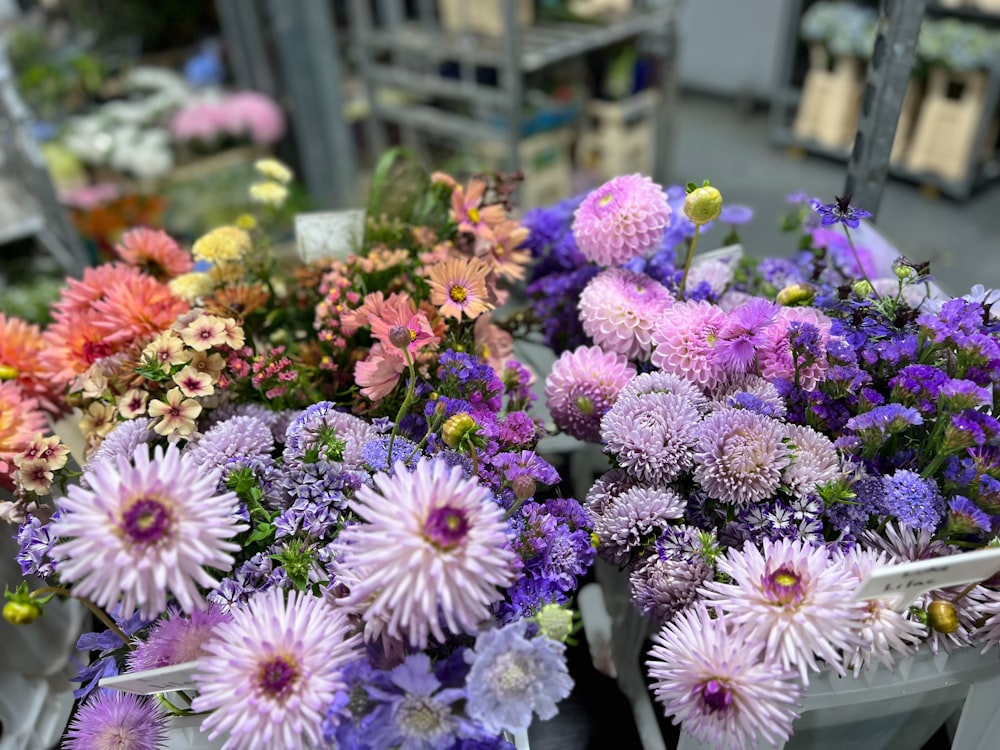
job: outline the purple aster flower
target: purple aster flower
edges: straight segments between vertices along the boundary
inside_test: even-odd
[[[59,513],[58,509],[52,516],[48,523],[44,523],[36,516],[28,514],[25,521],[20,525],[16,539],[20,548],[16,557],[17,561],[20,565],[23,576],[33,575],[44,579],[52,576],[56,570],[56,563],[51,554],[58,537],[52,533],[52,524],[58,520]]]
[[[467,733],[467,721],[459,717],[454,703],[465,698],[465,691],[460,688],[443,688],[433,671],[430,658],[426,653],[419,652],[409,656],[388,673],[391,690],[369,688],[370,695],[388,704],[388,720],[372,725],[369,740],[374,747],[395,747],[417,750],[449,747],[460,733]]]
[[[713,569],[698,555],[673,555],[667,558],[660,554],[653,554],[637,563],[628,576],[631,598],[642,613],[652,618],[661,625],[668,623],[673,617],[699,600],[698,588],[713,576]]]
[[[735,204],[728,204],[723,206],[719,218],[720,222],[734,227],[749,223],[753,219],[754,213],[751,207]]]
[[[840,459],[833,443],[824,435],[806,426],[788,425],[787,430],[788,445],[791,450],[791,461],[783,472],[783,484],[795,497],[802,498],[815,494],[817,486],[825,484],[837,478],[841,473]]]
[[[840,675],[845,674],[840,652],[850,652],[857,643],[856,632],[862,613],[851,596],[857,584],[845,573],[842,558],[835,556],[823,546],[800,541],[781,540],[776,542],[764,539],[762,551],[749,542],[740,550],[731,547],[717,562],[718,570],[729,578],[733,583],[708,582],[704,589],[707,606],[725,610],[724,620],[744,629],[750,641],[766,645],[764,656],[781,664],[785,669],[797,667],[803,683],[808,684],[808,670],[819,671],[818,656]]]
[[[138,608],[147,616],[165,611],[168,590],[186,613],[204,605],[199,587],[213,588],[217,582],[206,570],[228,571],[234,562],[231,554],[241,546],[229,540],[247,528],[235,519],[236,497],[233,493],[216,494],[219,472],[203,470],[171,445],[165,450],[157,446],[152,455],[140,449],[135,455],[133,466],[124,458],[98,463],[85,476],[93,492],[74,485],[59,502],[62,513],[50,532],[64,540],[52,550],[59,562],[60,580],[74,584],[75,591],[107,609],[120,599],[126,612]]]
[[[89,469],[101,462],[109,461],[113,466],[118,457],[123,457],[128,460],[132,459],[138,447],[149,443],[158,436],[149,426],[151,421],[147,418],[140,418],[120,423],[109,433],[90,457],[84,469]]]
[[[776,305],[761,298],[753,298],[729,314],[727,320],[721,329],[713,353],[726,370],[732,373],[747,372],[755,362],[757,348],[767,343],[761,335],[763,330],[774,324],[778,309]]]
[[[722,409],[708,416],[700,423],[699,440],[695,455],[694,479],[710,497],[728,504],[749,504],[768,498],[781,484],[782,472],[790,461],[790,451],[784,440],[786,434],[784,425],[778,421],[750,411],[734,409]]]
[[[211,606],[204,611],[194,611],[190,618],[185,618],[175,609],[168,610],[167,615],[155,623],[147,635],[145,640],[136,642],[134,649],[129,652],[126,660],[128,671],[140,671],[189,662],[198,660],[203,653],[204,646],[214,633],[215,628],[222,623],[230,621],[231,617],[216,606]]]
[[[585,501],[585,507],[591,519],[602,514],[607,506],[619,495],[626,490],[635,485],[634,479],[625,472],[618,469],[611,469],[596,480],[589,489]]]
[[[159,750],[167,745],[167,721],[165,712],[157,702],[147,697],[118,691],[104,690],[93,694],[77,711],[67,729],[62,746],[66,750]]]
[[[557,703],[568,696],[574,684],[568,672],[562,644],[542,636],[527,638],[527,622],[520,620],[500,628],[483,632],[477,637],[475,647],[465,652],[471,667],[467,680],[468,699],[466,705],[468,715],[483,725],[487,731],[497,733],[504,730],[520,731],[528,727],[534,714],[544,721],[557,713]]]
[[[756,375],[747,373],[729,376],[710,392],[709,410],[714,411],[727,407],[746,409],[763,415],[780,419],[784,417],[787,410],[783,398],[774,384]]]
[[[272,438],[276,444],[284,443],[286,431],[289,423],[295,419],[301,412],[297,410],[274,411],[264,404],[249,402],[230,402],[208,412],[202,427],[202,431],[207,431],[212,427],[233,417],[241,416],[252,417],[266,424],[272,432]]]
[[[501,598],[496,586],[507,586],[516,579],[516,559],[507,536],[508,526],[490,492],[474,479],[465,478],[461,469],[421,458],[412,474],[397,463],[395,475],[375,474],[373,487],[362,487],[349,507],[366,522],[346,527],[338,536],[336,549],[340,557],[336,569],[359,579],[340,603],[361,612],[366,621],[384,622],[389,636],[423,648],[431,637],[444,642],[443,622],[452,633],[477,632],[480,623],[488,616],[488,604]]]
[[[761,740],[776,746],[790,737],[802,691],[792,672],[775,660],[762,658],[761,645],[768,640],[731,626],[728,618],[712,618],[704,606],[696,606],[679,614],[655,635],[647,663],[654,693],[666,712],[692,736],[713,747],[755,748]]]
[[[490,460],[493,466],[500,471],[505,481],[512,482],[519,477],[526,476],[541,484],[554,485],[560,482],[558,471],[550,464],[533,451],[525,450],[526,451],[500,453],[494,456]]]
[[[573,235],[578,248],[589,261],[605,266],[619,265],[659,247],[663,240],[665,229],[670,225],[672,212],[663,190],[648,178],[637,174],[616,177],[587,195],[575,213],[573,224]]]
[[[604,351],[598,347],[580,347],[572,352],[565,352],[555,363],[546,381],[545,393],[548,409],[557,427],[578,439],[590,442],[599,442],[601,419],[614,403],[623,387],[635,376],[635,370],[623,355]]]
[[[699,434],[700,415],[694,405],[686,397],[672,393],[650,393],[642,396],[621,396],[603,418],[601,424],[601,435],[605,443],[605,451],[614,457],[617,463],[640,482],[661,486],[673,480],[691,468]]]
[[[992,531],[992,522],[990,516],[984,512],[965,496],[956,495],[948,503],[948,520],[947,527],[950,534],[968,535]]]
[[[686,503],[682,497],[669,487],[631,487],[605,504],[602,514],[594,518],[594,532],[600,540],[599,553],[604,560],[616,565],[624,565],[651,538],[657,537],[667,527],[669,520],[683,518]]]
[[[918,473],[899,468],[893,475],[883,477],[883,512],[894,517],[907,527],[918,530],[933,532],[943,519],[945,511],[944,500],[934,480],[922,478]]]
[[[831,204],[824,204],[815,207],[816,212],[820,215],[822,227],[838,223],[841,223],[850,228],[858,228],[861,219],[870,218],[872,214],[866,210],[850,205],[851,195],[843,197],[836,197],[836,202]]]
[[[630,359],[645,360],[650,355],[652,334],[657,320],[674,302],[674,298],[666,288],[648,276],[621,268],[609,268],[594,277],[584,289],[579,302],[580,318],[585,332],[603,349],[623,354]]]
[[[273,436],[269,427],[265,422],[249,416],[237,416],[216,424],[211,428],[198,440],[185,448],[185,452],[193,462],[204,469],[218,469],[234,458],[249,458],[254,459],[269,458],[274,448]]]
[[[702,413],[708,411],[708,400],[703,392],[696,384],[684,377],[663,371],[653,371],[646,373],[641,373],[631,380],[621,391],[620,398],[640,398],[648,394],[662,393],[679,395],[689,401]]]
[[[211,740],[228,732],[227,747],[237,750],[320,746],[322,735],[322,724],[327,708],[344,685],[341,668],[356,655],[360,641],[344,613],[331,606],[325,598],[276,589],[251,597],[249,604],[232,610],[232,619],[215,627],[215,635],[206,645],[193,676],[198,693],[192,704],[193,711],[210,711],[200,726]]]

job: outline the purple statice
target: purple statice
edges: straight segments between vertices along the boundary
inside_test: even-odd
[[[971,380],[965,379],[949,379],[941,385],[939,393],[939,407],[941,411],[954,412],[977,409],[992,406],[992,392],[990,388],[981,386]]]
[[[430,657],[423,652],[410,655],[399,665],[388,672],[389,689],[370,687],[368,691],[370,697],[386,704],[385,720],[371,725],[368,741],[375,747],[426,748],[447,748],[461,735],[470,732],[469,722],[459,715],[456,703],[466,698],[465,691],[460,688],[443,688],[432,668]]]
[[[498,733],[503,730],[520,731],[528,727],[534,714],[544,721],[557,713],[557,703],[568,696],[574,684],[568,672],[562,644],[542,636],[527,638],[527,622],[520,620],[500,628],[479,633],[474,648],[466,651],[466,659],[472,665],[467,681],[468,698],[465,709],[469,716],[483,725],[488,732]]]
[[[930,414],[936,412],[938,395],[942,386],[949,380],[947,374],[940,369],[931,365],[915,364],[906,366],[894,377],[889,382],[893,399],[906,406],[914,407],[924,414]]]
[[[362,463],[362,448],[374,434],[372,426],[367,422],[346,412],[338,411],[333,402],[323,401],[312,405],[300,413],[288,427],[282,456],[286,466],[297,466],[322,460],[340,463],[349,468],[359,468]]]
[[[992,521],[989,514],[985,513],[968,498],[957,494],[948,503],[948,519],[947,528],[950,533],[962,535],[979,534],[992,531]]]
[[[118,657],[128,645],[113,631],[106,630],[99,632],[90,632],[81,634],[75,647],[81,652],[98,652],[98,657],[80,668],[77,675],[70,681],[80,683],[80,687],[74,690],[74,696],[78,699],[83,698],[98,689],[98,683],[102,678],[119,675]],[[134,612],[128,618],[123,618],[117,606],[108,613],[125,636],[131,637],[151,624],[151,621],[144,619],[139,612]]]
[[[538,399],[531,387],[535,380],[535,375],[521,362],[511,359],[506,362],[501,377],[509,403],[515,406],[507,408],[526,408]]]
[[[51,558],[50,553],[59,537],[51,533],[53,522],[58,520],[59,511],[57,509],[48,522],[43,522],[39,517],[29,514],[20,526],[16,537],[19,547],[16,559],[20,565],[22,576],[37,576],[44,579],[51,577],[57,570],[57,562]]]
[[[780,290],[789,285],[802,283],[806,281],[806,277],[799,265],[787,258],[766,258],[757,265],[757,273],[765,283],[777,290]]]
[[[499,444],[508,450],[523,449],[532,446],[542,435],[542,429],[526,411],[514,411],[505,415],[503,419],[496,422],[496,431],[495,436]]]
[[[168,735],[167,715],[161,705],[150,697],[112,690],[104,690],[93,695],[79,707],[67,729],[62,746],[66,750],[158,750],[166,746]]]
[[[923,313],[916,319],[922,333],[934,344],[948,344],[962,349],[970,338],[980,334],[984,321],[984,310],[981,304],[967,301],[959,298],[946,301],[937,313]]]
[[[601,270],[598,266],[586,265],[571,271],[559,272],[540,277],[526,286],[525,292],[531,301],[532,315],[540,322],[543,342],[557,354],[592,343],[583,328],[576,307],[582,291]]]
[[[917,530],[934,532],[946,513],[944,500],[934,480],[922,478],[919,474],[905,469],[899,469],[893,475],[883,477],[883,513],[896,518],[906,527]]]
[[[880,442],[882,438],[905,431],[908,427],[922,425],[924,417],[914,408],[895,403],[891,403],[883,406],[879,406],[851,418],[846,425],[847,429],[865,436],[871,436]]]
[[[958,413],[952,414],[949,421],[945,426],[942,448],[948,452],[954,452],[973,447],[981,447],[987,444],[992,444],[1000,433],[1000,421],[988,414],[971,409],[966,409]]]
[[[870,212],[850,204],[851,195],[836,198],[835,203],[818,205],[814,208],[821,218],[821,223],[824,227],[839,223],[851,228],[858,228],[861,220],[872,217]]]
[[[470,404],[470,411],[482,411],[499,412],[502,406],[502,397],[505,391],[504,383],[489,364],[481,363],[476,355],[455,351],[448,349],[440,355],[435,390],[444,396],[461,398]]]
[[[269,427],[265,422],[250,416],[237,416],[217,423],[195,442],[189,443],[185,450],[190,459],[205,470],[218,469],[233,458],[269,459],[274,448],[273,436]]]
[[[557,485],[560,481],[558,471],[550,464],[533,451],[524,450],[519,452],[504,452],[491,457],[490,462],[501,474],[504,480],[508,482],[513,482],[519,477],[527,477],[540,484],[549,485]]]
[[[403,462],[408,468],[412,468],[420,458],[422,454],[417,444],[410,440],[397,434],[394,439],[389,435],[378,435],[367,441],[363,446],[361,452],[361,461],[373,472],[382,472],[393,473],[396,462]],[[392,442],[392,455],[388,453]]]
[[[532,209],[526,212],[522,220],[522,226],[529,230],[529,235],[522,243],[521,247],[530,251],[535,261],[531,270],[531,280],[534,281],[560,271],[571,271],[585,265],[587,260],[577,247],[571,227],[574,212],[580,204],[584,195],[567,199],[549,207]]]
[[[620,566],[639,554],[647,540],[658,537],[673,519],[683,518],[686,502],[678,493],[668,487],[636,487],[625,490],[605,505],[602,513],[594,518],[594,532],[600,540],[599,555],[608,562]]]

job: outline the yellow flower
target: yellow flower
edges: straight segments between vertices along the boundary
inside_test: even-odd
[[[284,184],[289,183],[293,177],[292,171],[283,163],[272,158],[258,160],[254,165],[256,170],[268,179]]]
[[[251,231],[257,227],[257,220],[252,214],[244,213],[237,217],[235,224],[236,227],[245,231]]]
[[[276,207],[281,207],[287,199],[288,195],[288,189],[279,182],[267,181],[267,182],[252,184],[249,190],[249,194],[252,201],[259,203]]]
[[[214,229],[197,240],[192,248],[192,254],[196,260],[218,263],[233,262],[240,260],[252,247],[251,239],[247,232],[234,226],[225,226]]]
[[[190,436],[195,430],[195,419],[200,415],[202,408],[198,402],[190,398],[185,398],[180,388],[173,388],[165,394],[165,401],[153,401],[148,408],[149,417],[159,418],[153,427],[154,431],[163,436],[170,436],[175,434],[182,437]]]
[[[169,282],[170,291],[177,296],[190,301],[209,294],[214,288],[214,283],[208,274],[201,272],[191,272],[180,275]]]
[[[214,285],[222,286],[232,282],[236,282],[242,279],[244,275],[244,269],[240,262],[227,262],[214,265],[208,273]]]

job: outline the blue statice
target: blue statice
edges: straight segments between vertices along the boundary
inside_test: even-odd
[[[506,729],[516,731],[528,728],[534,714],[544,721],[557,713],[557,703],[568,696],[574,684],[568,672],[562,644],[541,636],[528,638],[526,621],[520,620],[498,629],[483,632],[478,636],[474,649],[465,652],[471,668],[467,683],[468,696],[466,710],[470,717],[481,723],[487,731],[495,734]]]
[[[394,473],[396,462],[403,462],[408,469],[413,469],[422,454],[417,444],[401,435],[396,435],[394,440],[391,435],[378,435],[366,442],[362,449],[361,454],[364,464],[373,472],[386,472],[390,474]],[[392,455],[388,453],[392,442]]]
[[[85,653],[98,651],[98,657],[86,665],[81,667],[77,674],[71,681],[81,683],[80,687],[74,690],[74,696],[78,699],[82,699],[98,688],[98,682],[105,677],[112,677],[119,674],[118,657],[123,654],[127,644],[112,630],[84,633],[79,638],[76,645],[77,650]],[[130,637],[152,624],[152,620],[144,620],[137,611],[124,619],[117,606],[108,614],[125,635]]]
[[[893,516],[905,526],[918,531],[935,531],[943,518],[945,511],[945,503],[936,483],[931,479],[925,479],[915,472],[900,468],[893,474],[882,478],[884,495],[882,499],[883,514]]]
[[[51,524],[59,519],[60,511],[56,510],[48,521],[43,523],[41,519],[36,516],[29,514],[20,526],[16,537],[19,547],[16,559],[20,565],[22,576],[37,576],[44,579],[51,577],[56,571],[56,561],[51,558],[50,554],[59,537],[51,535]]]
[[[850,419],[846,425],[848,429],[858,433],[867,433],[882,437],[899,433],[904,431],[909,427],[923,424],[923,416],[914,408],[895,403],[891,403],[883,406],[879,406]]]
[[[533,281],[560,271],[570,271],[587,265],[586,258],[577,247],[572,231],[572,223],[575,210],[586,196],[582,195],[567,199],[547,208],[536,208],[526,212],[521,222],[523,226],[529,230],[529,236],[522,242],[522,247],[530,251],[535,261],[532,267],[530,280]]]
[[[531,301],[532,314],[540,322],[543,342],[557,354],[574,349],[579,346],[592,343],[584,330],[576,308],[577,302],[585,287],[601,270],[597,265],[585,265],[570,271],[559,271],[540,276],[526,286],[525,293]]]
[[[972,447],[980,447],[995,441],[1000,432],[1000,422],[994,417],[988,414],[971,409],[967,409],[951,415],[949,422],[945,426],[942,448],[949,453]]]
[[[935,412],[937,408],[937,399],[941,388],[948,379],[948,375],[934,365],[914,364],[905,367],[894,377],[889,382],[889,386],[892,390],[893,399],[906,406],[911,406],[926,414]]]
[[[469,403],[471,412],[483,411],[499,412],[502,407],[502,397],[505,391],[504,383],[489,364],[481,363],[476,355],[448,349],[439,356],[438,380],[435,385],[436,391],[444,396],[463,399]]]
[[[968,498],[957,494],[948,502],[948,531],[954,534],[978,534],[984,532],[990,532],[992,528],[992,521],[990,516],[978,507]]]

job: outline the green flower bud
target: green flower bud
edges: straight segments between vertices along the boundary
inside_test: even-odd
[[[859,299],[864,299],[872,295],[874,290],[871,284],[866,280],[857,280],[852,285],[852,291]]]
[[[959,627],[959,622],[956,609],[952,602],[944,600],[933,600],[927,608],[928,620],[931,627],[936,631],[944,634],[948,634],[956,631]]]
[[[28,601],[9,601],[4,605],[3,612],[3,616],[6,621],[14,625],[24,625],[31,624],[41,616],[43,612],[42,608],[36,603]]]
[[[713,186],[705,186],[695,189],[687,194],[684,204],[684,213],[689,220],[698,225],[706,224],[718,218],[721,212],[723,201],[720,191]]]
[[[811,285],[803,283],[797,283],[784,287],[776,296],[776,303],[783,306],[805,306],[811,304],[815,297],[815,290]]]
[[[478,426],[472,416],[466,413],[462,413],[451,416],[445,423],[442,428],[442,437],[446,445],[454,449],[459,447],[463,441],[477,430]]]

